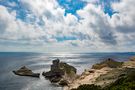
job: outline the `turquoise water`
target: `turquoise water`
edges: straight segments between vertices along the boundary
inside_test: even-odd
[[[50,67],[52,60],[59,58],[60,60],[65,62],[76,67],[78,71],[77,73],[80,74],[84,69],[89,68],[94,64],[100,62],[105,59],[108,58],[112,58],[118,61],[124,61],[128,60],[129,57],[134,56],[135,56],[135,53],[33,53],[15,52],[0,52],[0,90],[62,90],[62,88],[56,86],[51,84],[50,82],[44,79],[45,78],[41,76],[40,78],[24,77],[17,76],[12,73],[12,71],[17,69],[24,65],[30,68],[34,72],[38,72],[42,73],[43,71],[47,71],[51,68]]]

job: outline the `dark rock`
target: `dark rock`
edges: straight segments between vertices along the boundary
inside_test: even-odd
[[[89,73],[94,73],[96,71],[92,70],[89,70]]]
[[[50,80],[52,83],[56,83],[59,82],[64,74],[64,72],[60,70],[58,71],[59,70],[55,71],[43,72],[42,75],[46,77],[45,78]]]
[[[60,67],[59,65],[60,61],[59,59],[55,59],[57,60],[53,60],[52,64],[53,63],[51,66],[51,71],[59,71]]]
[[[64,86],[68,86],[69,82],[66,80],[61,80],[59,83],[59,85]]]
[[[46,77],[44,78],[48,78],[49,80],[49,78],[58,77],[62,77],[63,74],[64,76],[64,72],[62,71],[51,71],[47,72],[43,72],[42,75]]]
[[[72,77],[72,79],[75,74],[76,76],[76,70],[73,66],[66,64],[68,63],[60,62],[60,60],[58,59],[52,61],[53,65],[52,63],[50,71],[46,72],[43,72],[42,75],[45,76],[46,79],[48,79],[53,83],[59,83],[63,78],[64,77],[68,77],[68,78]]]
[[[38,73],[33,73],[32,70],[28,69],[28,68],[24,66],[22,67],[18,70],[17,71],[13,71],[14,74],[21,76],[26,76],[35,77],[39,77],[41,75]]]
[[[51,70],[47,72],[43,72],[42,75],[46,77],[45,78],[50,80],[50,81],[54,83],[59,82],[64,74],[64,71],[60,69],[60,64],[59,66],[60,60],[58,59],[54,60],[53,59],[53,64],[51,66]]]
[[[50,78],[50,80],[51,83],[56,83],[60,81],[61,79],[61,77],[54,77]]]

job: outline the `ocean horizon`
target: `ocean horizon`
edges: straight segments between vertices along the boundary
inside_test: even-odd
[[[42,76],[40,75],[40,80],[39,78],[23,77],[17,76],[12,73],[13,70],[16,70],[23,66],[27,66],[29,68],[34,72],[38,72],[41,74],[44,71],[48,71],[50,70],[50,66],[52,62],[52,60],[54,60],[58,58],[63,62],[65,62],[77,68],[77,73],[80,74],[86,69],[91,68],[92,65],[96,63],[98,63],[108,58],[111,58],[117,61],[127,61],[130,57],[135,56],[135,52],[131,52],[109,53],[70,53],[41,53],[23,52],[0,52],[0,90],[62,90],[62,88],[54,85],[52,84]]]

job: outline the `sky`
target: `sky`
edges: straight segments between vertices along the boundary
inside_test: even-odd
[[[134,10],[135,6],[135,0],[0,0],[0,51],[3,52],[9,52],[7,51],[14,52],[131,52],[135,51],[135,14]]]

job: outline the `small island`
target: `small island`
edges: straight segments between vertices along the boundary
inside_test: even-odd
[[[32,72],[33,71],[29,69],[25,66],[22,67],[18,70],[12,72],[15,74],[21,76],[25,76],[34,77],[38,77],[39,79],[40,73],[36,73]]]
[[[53,63],[51,66],[51,70],[47,72],[43,72],[42,75],[45,76],[46,79],[49,79],[50,82],[55,83],[56,83],[61,86],[67,86],[74,78],[75,80],[76,75],[76,71],[77,72],[75,67],[72,66],[64,62],[60,62],[60,60],[58,59],[54,60],[53,60],[52,64]]]

